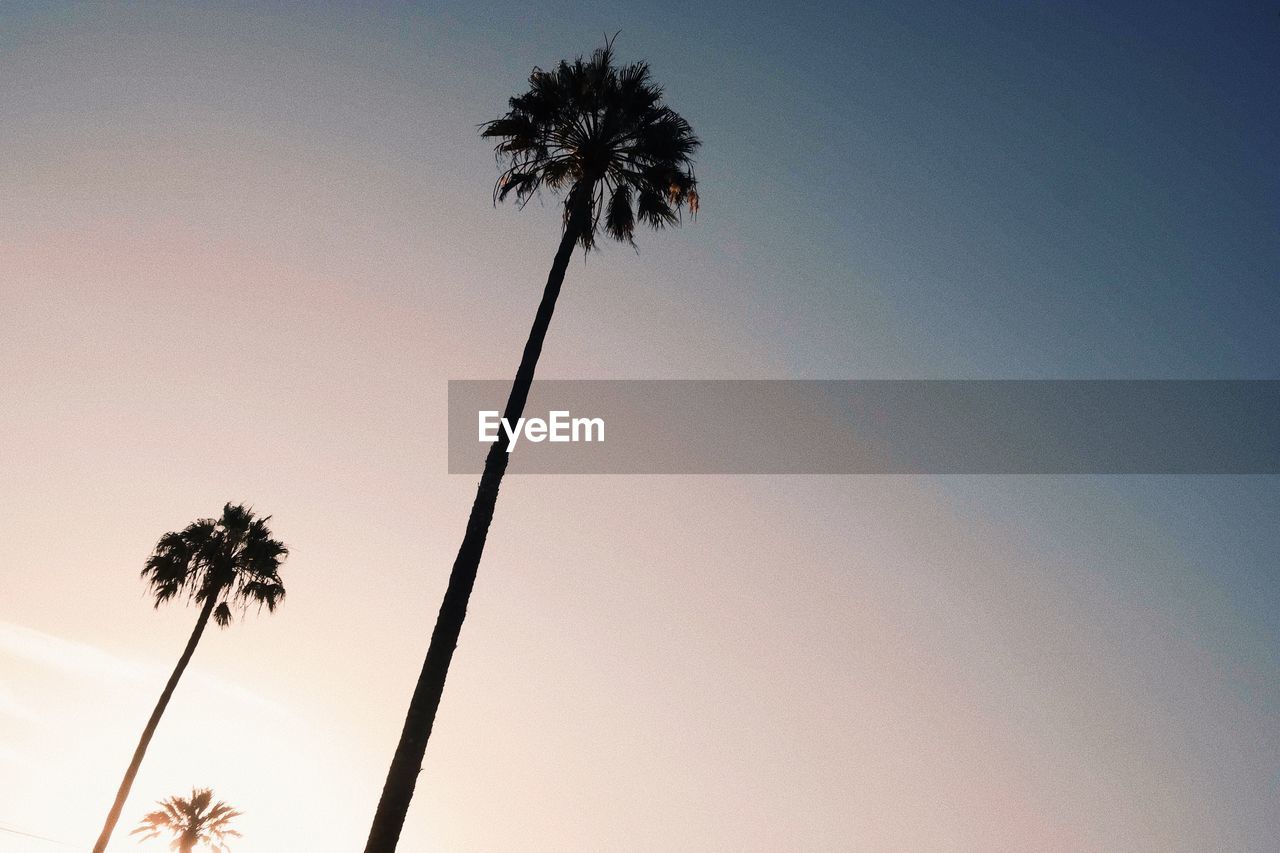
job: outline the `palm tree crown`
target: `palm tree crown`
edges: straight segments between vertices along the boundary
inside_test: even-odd
[[[585,60],[562,61],[552,70],[533,69],[527,92],[510,99],[508,113],[482,126],[482,137],[496,139],[495,153],[504,168],[494,188],[495,204],[513,194],[521,206],[543,187],[565,195],[565,225],[580,229],[577,239],[586,251],[592,249],[601,220],[610,237],[631,243],[637,220],[656,229],[679,222],[683,207],[696,216],[698,200],[692,157],[700,143],[686,120],[663,104],[663,90],[652,81],[648,64],[644,62],[615,67],[611,40]]]
[[[153,839],[166,832],[174,837],[169,846],[173,850],[187,853],[202,843],[215,853],[226,853],[229,849],[226,842],[229,837],[239,837],[240,833],[228,826],[231,821],[242,814],[221,801],[214,803],[211,789],[193,789],[191,798],[173,796],[157,802],[161,808],[147,814],[130,835],[142,835],[141,841]]]
[[[273,611],[286,594],[278,571],[288,552],[285,545],[272,537],[267,524],[271,516],[256,517],[247,506],[227,503],[219,519],[199,519],[182,530],[164,534],[141,572],[155,598],[155,606],[182,595],[202,605],[213,599],[217,601],[212,617],[220,627],[232,621],[232,604],[244,608],[253,603]]]

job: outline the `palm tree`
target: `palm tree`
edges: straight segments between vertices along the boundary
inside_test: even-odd
[[[193,631],[145,727],[93,851],[104,852],[117,823],[142,760],[178,682],[191,659],[210,618],[220,627],[225,627],[233,620],[233,606],[243,610],[253,603],[272,613],[286,594],[278,571],[288,552],[284,544],[273,538],[267,523],[271,516],[255,517],[249,507],[227,503],[219,519],[199,519],[179,532],[167,532],[159,541],[142,572],[157,606],[181,596],[200,605],[200,612]]]
[[[211,789],[193,789],[190,799],[174,796],[156,802],[161,808],[147,814],[130,835],[142,835],[141,841],[153,839],[166,832],[174,836],[169,848],[180,853],[193,853],[197,844],[204,844],[214,853],[226,853],[229,849],[226,843],[227,837],[240,837],[240,833],[227,825],[242,814],[221,801],[214,803]]]
[[[637,221],[655,228],[679,224],[684,207],[696,215],[698,199],[691,158],[700,144],[687,121],[663,104],[663,91],[653,82],[646,62],[615,67],[611,41],[586,60],[561,61],[553,70],[533,69],[527,92],[510,99],[506,114],[482,126],[482,137],[497,140],[495,150],[502,171],[494,189],[494,203],[513,197],[521,207],[543,188],[564,196],[561,237],[503,415],[512,423],[521,416],[570,258],[577,245],[590,252],[602,225],[605,235],[631,244]],[[508,458],[508,440],[505,433],[490,447],[465,531],[367,841],[366,853],[390,853],[395,849],[413,793],[479,565]]]

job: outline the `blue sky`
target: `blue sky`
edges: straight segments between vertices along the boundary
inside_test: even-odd
[[[479,16],[463,5],[421,4],[292,12],[267,6],[203,13],[133,15],[127,29],[165,32],[171,44],[208,37],[251,70],[269,71],[273,49],[303,59],[308,48],[430,91],[441,118],[480,123],[530,67],[591,47],[607,32],[621,31],[620,52],[644,53],[707,142],[701,164],[707,214],[689,245],[720,280],[699,282],[715,302],[729,288],[761,309],[751,320],[784,358],[787,373],[820,376],[1269,377],[1277,361],[1278,178],[1277,171],[1277,17],[1268,4],[901,3],[849,5],[699,4],[490,4]],[[475,143],[456,133],[438,141],[386,112],[364,127],[343,127],[385,106],[372,91],[367,103],[291,102],[278,120],[312,133],[369,134],[370,157],[440,162],[482,173]],[[224,108],[275,109],[270,86],[306,83],[263,74],[261,91],[219,92]],[[88,7],[50,11],[41,3],[30,13],[47,24],[93,20]]]
[[[1278,174],[1273,152],[1278,145],[1277,16],[1269,4],[919,3],[800,5],[706,3],[692,7],[643,4],[557,4],[494,10],[480,27],[461,12],[441,31],[435,5],[409,17],[388,11],[383,32],[410,51],[415,42],[468,68],[458,86],[480,87],[468,57],[485,57],[481,79],[504,80],[619,29],[621,51],[640,46],[708,142],[701,162],[708,214],[694,241],[743,244],[732,284],[796,325],[761,328],[787,350],[790,370],[808,375],[960,375],[1038,377],[1270,377],[1277,362]],[[869,316],[874,327],[848,336],[830,320]]]

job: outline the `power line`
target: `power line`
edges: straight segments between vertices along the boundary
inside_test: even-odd
[[[46,842],[66,847],[71,847],[72,845],[52,838],[20,830],[4,824],[0,824],[0,832],[4,832],[19,836]]]

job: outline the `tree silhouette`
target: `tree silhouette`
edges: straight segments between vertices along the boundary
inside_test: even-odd
[[[228,853],[226,838],[240,837],[240,833],[227,825],[242,814],[221,801],[214,803],[211,789],[193,789],[190,799],[174,796],[157,802],[158,810],[148,813],[130,835],[142,835],[141,841],[153,839],[165,833],[172,835],[171,849],[180,853],[193,853],[197,845],[204,844],[213,853]]]
[[[700,144],[687,121],[663,104],[663,92],[652,80],[647,63],[615,66],[611,40],[585,60],[561,61],[552,71],[532,70],[528,91],[510,99],[507,114],[482,126],[482,137],[497,140],[495,149],[502,171],[493,191],[495,204],[512,196],[521,207],[543,188],[564,196],[561,239],[522,356],[504,412],[510,423],[521,417],[570,258],[577,245],[590,252],[602,227],[608,237],[631,243],[637,222],[656,228],[679,224],[683,208],[696,215],[698,198],[691,158]],[[390,853],[395,849],[420,770],[495,508],[499,487],[508,463],[508,437],[501,431],[488,453],[471,512],[370,831],[365,853]]]
[[[159,541],[142,572],[158,608],[164,602],[181,597],[200,605],[200,613],[193,631],[145,727],[93,851],[102,853],[107,847],[150,741],[211,617],[220,628],[229,625],[233,617],[233,606],[242,610],[254,603],[273,612],[286,593],[278,572],[288,552],[284,544],[273,538],[267,523],[271,517],[256,517],[247,506],[227,503],[219,519],[199,519],[181,531],[166,533]]]

